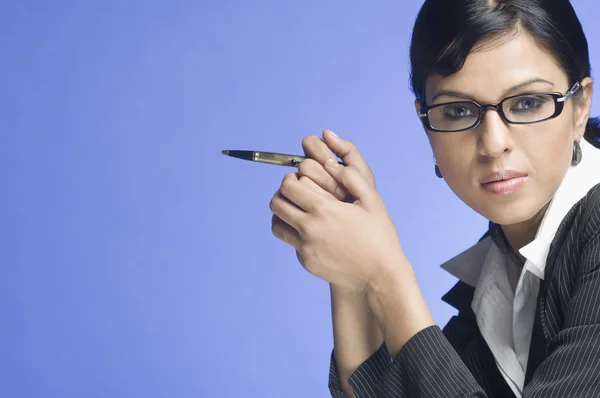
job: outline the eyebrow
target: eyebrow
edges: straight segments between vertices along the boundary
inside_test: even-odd
[[[505,91],[502,96],[504,97],[517,90],[535,83],[544,83],[550,85],[554,88],[554,83],[550,81],[540,78],[536,78],[529,80],[512,87]],[[439,92],[434,95],[431,101],[433,103],[438,98],[442,96],[448,96],[466,99],[466,100],[475,101],[473,97],[467,94],[455,91],[449,90],[444,90]]]

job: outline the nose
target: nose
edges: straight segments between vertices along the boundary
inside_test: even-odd
[[[502,118],[497,111],[488,108],[484,115],[483,120],[480,126],[481,132],[479,139],[479,149],[481,155],[492,157],[497,157],[511,150],[512,145],[509,126]]]

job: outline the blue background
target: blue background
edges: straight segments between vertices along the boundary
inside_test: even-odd
[[[415,114],[409,82],[408,45],[419,2],[399,1],[179,1],[20,1],[0,3],[0,182],[0,397],[328,397],[327,379],[332,340],[328,284],[302,270],[292,249],[271,236],[269,201],[288,169],[222,157],[221,149],[247,149],[300,153],[302,137],[328,129],[356,142],[377,176],[379,186],[437,323],[444,324],[454,311],[439,298],[456,281],[437,266],[473,243],[486,230],[486,221],[462,204],[434,174],[431,150]],[[599,2],[588,0],[575,2],[589,40],[593,64],[600,68]],[[599,101],[594,102],[593,114],[600,114]]]

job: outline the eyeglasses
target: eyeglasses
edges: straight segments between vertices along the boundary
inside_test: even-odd
[[[478,127],[483,119],[485,112],[491,109],[495,110],[504,121],[513,124],[530,124],[537,123],[557,117],[562,113],[565,101],[572,97],[581,87],[578,81],[564,96],[560,93],[544,93],[524,94],[508,97],[497,104],[487,104],[481,105],[474,101],[466,101],[445,103],[422,107],[418,113],[425,127],[431,131],[444,132],[458,132]]]

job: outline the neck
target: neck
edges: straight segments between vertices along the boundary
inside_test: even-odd
[[[502,230],[508,242],[511,247],[523,262],[526,261],[524,257],[520,255],[519,250],[528,244],[534,239],[548,206],[546,204],[535,216],[528,220],[519,223],[508,225],[502,225]]]

